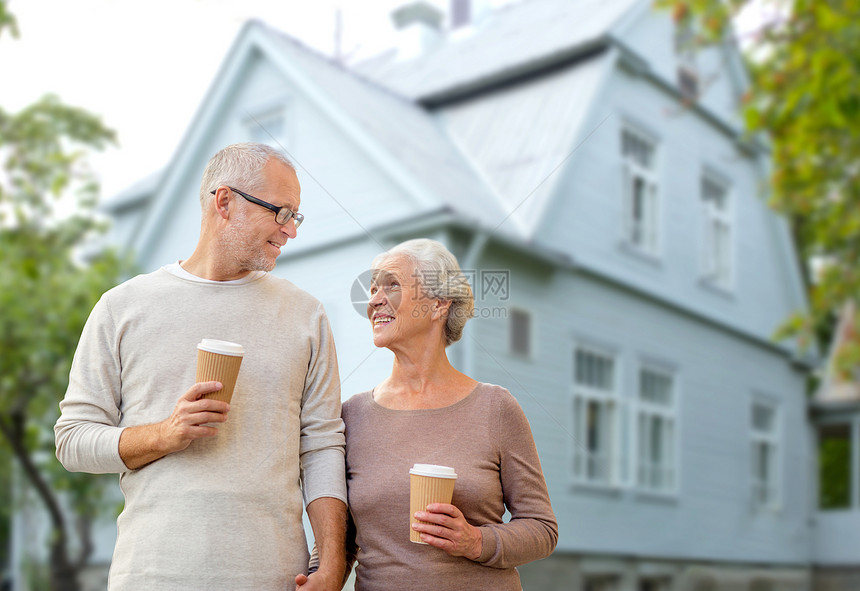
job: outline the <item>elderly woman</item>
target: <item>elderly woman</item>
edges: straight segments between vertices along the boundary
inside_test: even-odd
[[[396,355],[391,374],[371,391],[355,395],[342,406],[347,438],[346,463],[349,503],[357,547],[356,589],[360,591],[388,591],[396,589],[521,591],[517,566],[550,555],[557,541],[557,527],[529,424],[517,401],[505,388],[477,381],[453,368],[447,357],[445,347],[460,339],[465,323],[473,314],[473,294],[454,256],[439,242],[421,239],[404,242],[373,260],[374,274],[367,311],[375,346],[388,348]],[[414,516],[427,523],[413,526],[426,546],[409,542],[409,469],[416,463],[452,466],[458,475],[451,504],[432,504]],[[506,509],[511,513],[510,522],[502,521]]]

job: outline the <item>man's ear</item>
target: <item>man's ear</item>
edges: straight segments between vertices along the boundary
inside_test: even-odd
[[[229,206],[231,205],[232,193],[227,187],[221,186],[215,192],[212,203],[212,206],[219,216],[223,219],[229,219]]]

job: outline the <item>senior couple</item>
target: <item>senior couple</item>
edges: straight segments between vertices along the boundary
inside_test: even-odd
[[[288,281],[270,274],[282,248],[302,224],[299,183],[293,166],[281,152],[260,144],[233,144],[213,155],[204,172],[200,190],[202,221],[198,246],[188,258],[135,278],[105,293],[92,311],[78,345],[55,433],[58,458],[68,470],[119,474],[126,505],[117,520],[118,534],[109,579],[110,590],[340,590],[357,557],[356,589],[364,591],[411,589],[520,591],[516,566],[550,555],[557,541],[557,527],[529,425],[514,397],[502,387],[478,382],[453,368],[446,357],[446,347],[459,339],[473,308],[473,295],[455,257],[436,241],[410,240],[376,257],[367,313],[375,346],[391,349],[395,357],[391,374],[370,391],[354,395],[342,406],[334,342],[322,304]],[[220,382],[195,383],[196,344],[203,337],[242,343],[245,355],[231,405],[202,396],[220,389]],[[452,465],[459,474],[451,504],[433,504],[416,514],[422,545],[409,541],[409,469],[415,463]],[[312,569],[302,522],[305,508],[316,542]]]

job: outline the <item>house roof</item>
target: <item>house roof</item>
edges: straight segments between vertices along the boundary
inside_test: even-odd
[[[258,50],[299,84],[356,139],[368,147],[377,164],[390,172],[417,205],[415,216],[442,209],[488,230],[506,232],[528,240],[539,225],[553,187],[554,175],[584,135],[581,125],[586,118],[586,108],[603,79],[592,59],[615,27],[622,32],[624,22],[650,6],[649,0],[527,0],[501,9],[468,35],[449,39],[434,51],[406,62],[383,58],[374,62],[374,68],[346,67],[261,22],[251,20],[242,31],[155,193],[146,222],[133,246],[144,252],[156,237],[166,211],[163,202],[194,143],[200,141],[235,78]],[[542,145],[511,145],[510,138],[483,142],[492,149],[475,152],[477,135],[466,132],[453,136],[445,116],[419,101],[441,93],[462,92],[537,72],[542,76],[553,75],[552,68],[560,64],[578,72],[569,80],[570,102],[580,108],[561,125],[553,123],[544,109],[540,136]],[[522,124],[515,121],[517,108],[499,120],[499,129]]]
[[[485,86],[499,84],[507,80],[569,60],[604,44],[608,35],[620,24],[635,5],[650,6],[650,2],[639,0],[527,0],[500,8],[467,33],[455,35],[415,59],[400,60],[395,49],[375,59],[353,66],[357,71],[406,97],[424,102],[436,102],[442,98],[463,95]]]
[[[499,219],[505,215],[502,203],[464,158],[445,130],[438,118],[414,102],[397,95],[377,84],[360,76],[284,34],[258,22],[257,26],[274,43],[279,54],[299,68],[325,96],[369,137],[383,153],[386,161],[398,163],[417,184],[416,190],[421,192],[426,206],[432,209],[443,208],[463,216],[477,223],[488,215]]]

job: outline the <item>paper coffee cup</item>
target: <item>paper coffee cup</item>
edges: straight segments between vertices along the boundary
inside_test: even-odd
[[[452,497],[457,475],[453,468],[449,467],[429,464],[414,464],[410,472],[410,541],[416,543],[427,544],[420,540],[420,533],[412,529],[412,524],[417,522],[424,523],[414,518],[414,514],[418,511],[425,511],[428,505],[432,503],[441,503],[450,504]]]
[[[196,382],[217,381],[222,382],[222,389],[202,396],[205,398],[210,398],[230,402],[237,379],[244,352],[242,345],[230,342],[211,339],[204,339],[197,345],[198,355],[196,377]]]

